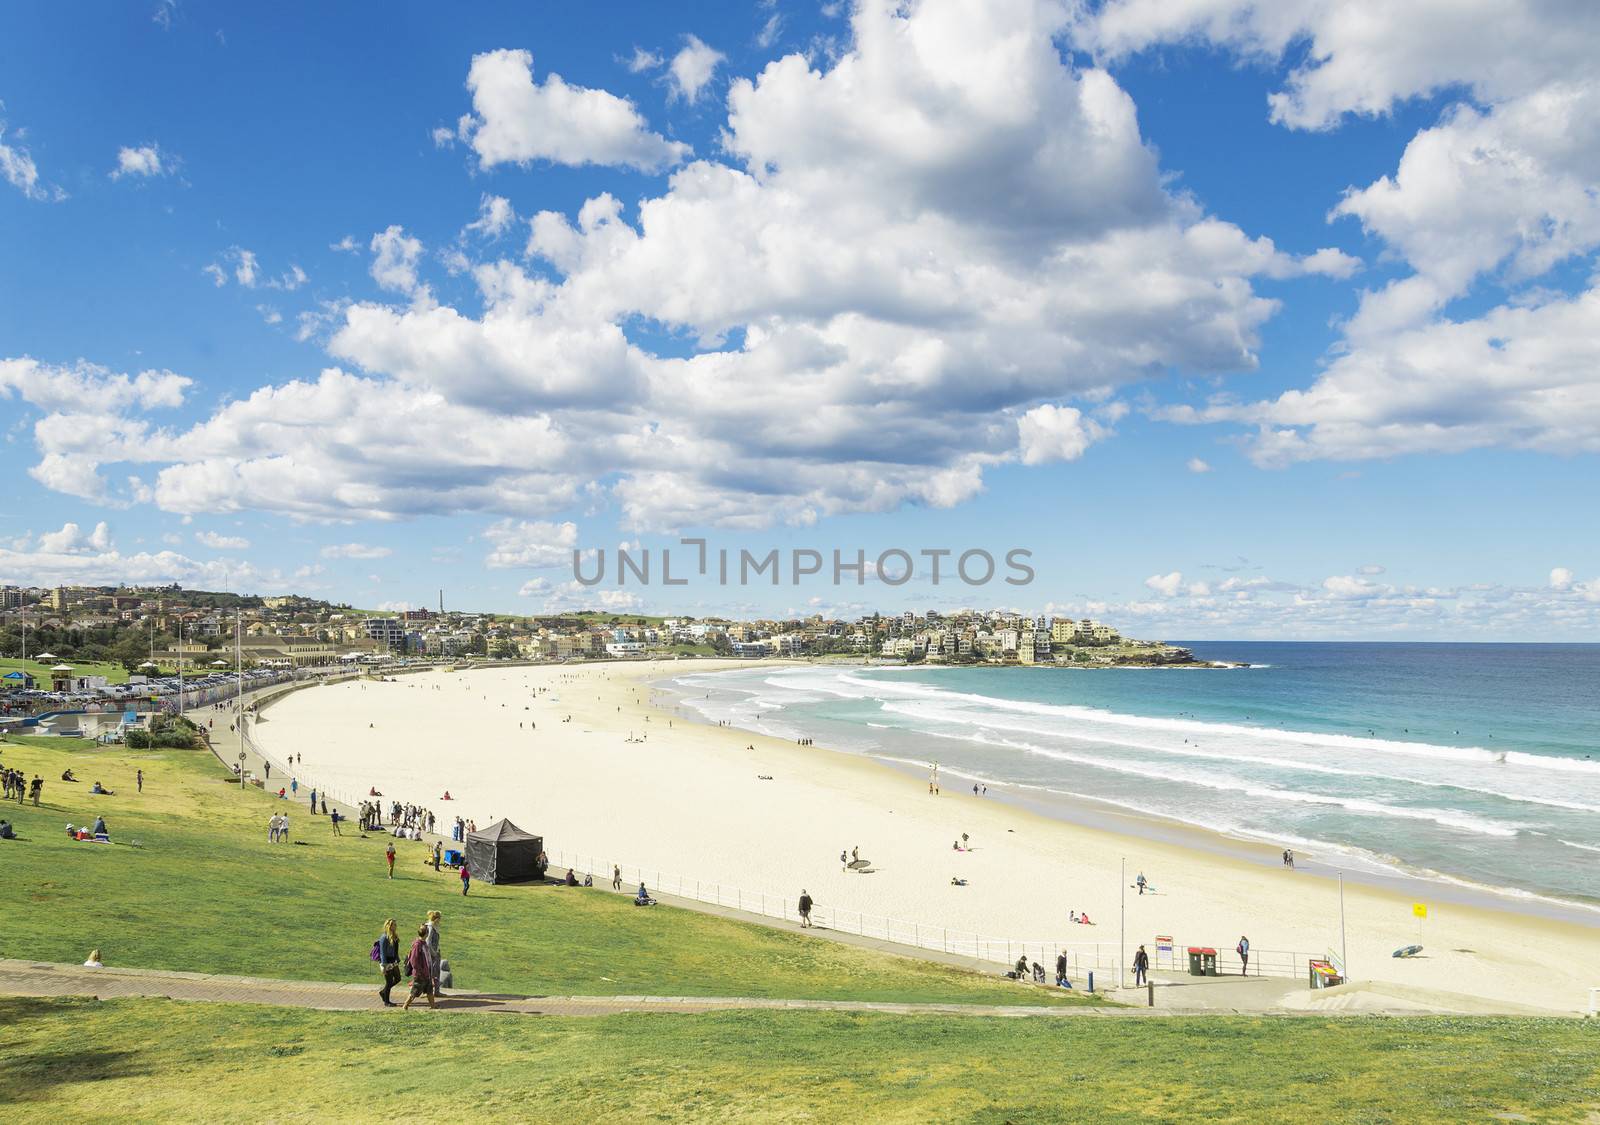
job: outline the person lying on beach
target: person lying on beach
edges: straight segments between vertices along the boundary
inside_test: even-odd
[[[964,886],[968,885],[968,881],[966,879],[958,877],[951,877],[951,885],[958,886]]]

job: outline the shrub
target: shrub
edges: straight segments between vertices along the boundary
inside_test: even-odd
[[[131,728],[126,731],[125,744],[130,749],[142,750],[151,748],[151,736],[146,730]]]

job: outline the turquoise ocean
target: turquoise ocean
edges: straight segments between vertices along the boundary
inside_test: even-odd
[[[1328,866],[1380,876],[1402,874],[1518,897],[1556,900],[1600,917],[1600,645],[1181,642],[1206,659],[1250,666],[1225,669],[1077,669],[968,667],[764,666],[678,676],[670,686],[707,719],[919,768],[937,761],[945,788],[991,787],[992,795],[1023,800],[1070,817],[1072,808],[1141,814],[1298,851]]]

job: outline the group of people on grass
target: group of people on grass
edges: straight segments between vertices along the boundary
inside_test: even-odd
[[[24,803],[25,798],[30,798],[35,807],[39,806],[44,782],[41,776],[35,774],[30,783],[22,770],[6,768],[1,770],[4,798],[9,800],[14,798],[18,803]]]

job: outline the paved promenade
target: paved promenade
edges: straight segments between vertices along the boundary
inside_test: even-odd
[[[341,1011],[383,1011],[375,983],[349,984],[116,968],[92,969],[71,965],[0,959],[0,994],[32,996],[155,997],[202,1002],[247,1003]],[[530,996],[450,990],[440,1003],[440,1012],[498,1012],[531,1015],[599,1016],[630,1012],[666,1012],[689,1013],[739,1009],[869,1012],[908,1015],[928,1014],[1026,1018],[1076,1016],[1113,1017],[1145,1014],[1148,1010],[1102,1005],[1027,1006],[887,1003],[734,997],[576,996]],[[394,996],[403,1000],[406,989],[397,985]]]

